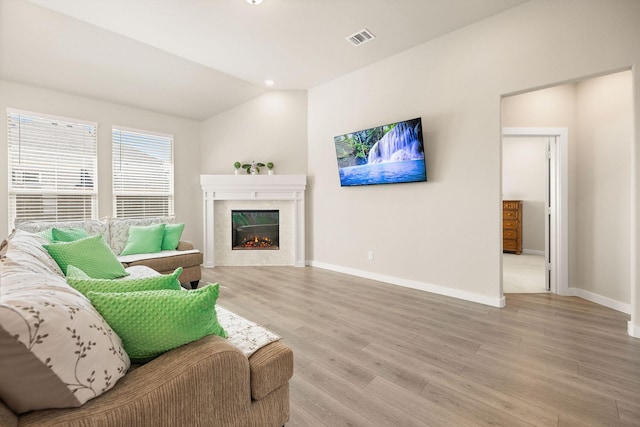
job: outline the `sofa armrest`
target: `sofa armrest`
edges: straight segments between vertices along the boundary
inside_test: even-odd
[[[18,427],[18,416],[16,415],[0,400],[0,426],[5,427]]]
[[[232,419],[250,410],[251,403],[249,362],[239,349],[218,336],[208,336],[166,353],[146,364],[132,370],[116,384],[112,390],[78,408],[36,411],[20,417],[20,426],[122,426],[166,426],[197,425],[202,420],[207,420],[212,425],[224,425],[225,420]]]
[[[178,245],[177,250],[181,251],[184,250],[191,250],[195,248],[192,242],[188,241],[184,241],[180,240]]]
[[[293,353],[290,347],[284,344],[279,341],[275,341],[261,348],[257,351],[249,358],[251,378],[251,395],[254,400],[259,400],[263,398],[273,391],[288,383],[293,374]]]

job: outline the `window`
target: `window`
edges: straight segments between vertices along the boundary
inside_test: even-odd
[[[114,217],[123,218],[132,218],[154,216],[168,216],[174,214],[173,179],[173,136],[163,135],[142,131],[120,128],[113,128],[112,137]]]
[[[97,184],[96,180],[97,160],[97,124],[16,110],[7,109],[9,190],[9,230],[13,229],[15,225],[28,220],[47,220],[54,221],[97,219]]]

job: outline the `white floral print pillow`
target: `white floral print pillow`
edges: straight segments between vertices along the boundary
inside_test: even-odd
[[[33,271],[8,260],[11,256],[11,238],[4,257],[0,257],[0,398],[16,413],[49,408],[77,407],[109,390],[128,370],[130,362],[118,336],[109,326],[86,298],[66,284],[65,279],[58,275]]]
[[[4,261],[6,265],[15,265],[37,273],[52,274],[62,277],[65,277],[58,265],[42,245],[48,243],[44,238],[32,233],[20,230],[15,230],[8,238],[5,245],[2,250]]]

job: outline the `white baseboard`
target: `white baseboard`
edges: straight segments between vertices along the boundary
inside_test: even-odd
[[[577,296],[584,299],[627,314],[631,314],[631,305],[615,300],[581,289],[572,287],[567,289],[565,295],[570,296]]]
[[[447,287],[386,275],[379,274],[337,265],[313,261],[308,261],[307,264],[311,266],[359,277],[370,279],[391,284],[433,293],[491,306],[501,308],[505,306],[506,301],[504,296],[496,298],[489,297],[466,291],[457,290]]]
[[[629,321],[628,322],[628,334],[633,337],[638,338],[640,338],[640,325],[633,324],[631,320]]]
[[[540,251],[541,250],[526,249],[522,249],[522,254],[535,255],[543,256],[545,255],[545,251],[544,250]]]

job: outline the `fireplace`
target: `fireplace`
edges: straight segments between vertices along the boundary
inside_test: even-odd
[[[232,238],[232,250],[279,250],[279,210],[232,210],[231,213],[232,222],[231,226]]]
[[[305,197],[306,175],[244,175],[201,175],[201,184],[203,192],[204,215],[203,236],[204,267],[266,265],[278,266],[283,265],[305,266]],[[244,224],[240,234],[247,232],[252,228],[247,225],[255,225],[262,235],[271,241],[269,247],[266,239],[253,238],[252,246],[262,246],[262,250],[247,248],[233,249],[240,244],[233,242],[233,224],[232,217],[234,211],[278,211],[278,225],[277,244],[274,237],[274,221],[263,219],[252,224]]]

